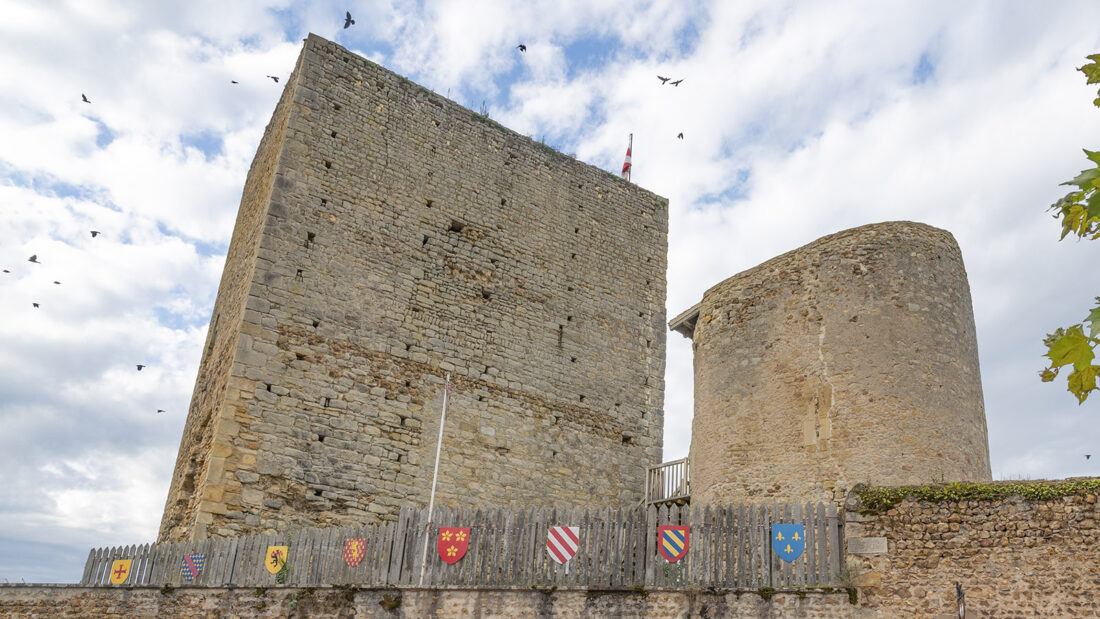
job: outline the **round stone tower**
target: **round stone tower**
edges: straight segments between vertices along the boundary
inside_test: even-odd
[[[690,454],[693,504],[781,500],[838,500],[857,483],[896,485],[991,478],[985,417],[971,299],[960,251],[950,232],[911,222],[892,222],[865,226],[830,235],[730,278],[707,291],[700,304],[671,322],[672,328],[694,339],[695,411]]]

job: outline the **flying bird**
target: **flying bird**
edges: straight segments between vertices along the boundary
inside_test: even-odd
[[[35,308],[39,308],[39,303],[35,302],[32,302],[33,307]]]
[[[60,285],[61,283],[60,281],[56,281],[56,280],[52,282],[56,285]]]
[[[351,17],[350,11],[346,11],[345,22],[343,28],[346,29],[357,22]]]
[[[90,101],[83,92],[81,95],[82,99],[82,101],[86,103],[90,103]]]
[[[36,253],[29,258],[28,257],[28,261],[33,263],[40,264],[42,264],[38,261]]]
[[[146,367],[146,366],[142,364],[138,364],[136,365],[137,371],[140,371]]]
[[[96,238],[101,232],[96,230],[92,230],[91,229],[90,234],[92,238]]]
[[[682,140],[683,138],[684,140],[684,135],[681,131],[679,134],[678,132],[677,138]]]
[[[166,412],[164,409],[157,409],[157,414],[158,414]]]
[[[676,86],[678,86],[681,82],[682,84],[683,79],[681,79],[671,82],[671,85]]]
[[[279,81],[279,79],[277,76],[267,75],[266,77],[270,78],[271,79],[276,83],[280,82]]]
[[[657,77],[662,83],[662,85],[667,84],[668,82],[671,78],[658,75]]]
[[[9,273],[11,272],[7,269],[3,269],[3,273]]]
[[[231,80],[231,83],[234,84],[238,84],[239,82],[235,80]]]
[[[521,52],[526,52],[527,48],[525,44],[519,44],[517,47],[517,49]]]

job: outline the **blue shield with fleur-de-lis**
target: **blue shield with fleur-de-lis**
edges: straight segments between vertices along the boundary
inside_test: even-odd
[[[801,555],[805,547],[805,530],[803,524],[772,524],[772,548],[780,558],[791,563]]]

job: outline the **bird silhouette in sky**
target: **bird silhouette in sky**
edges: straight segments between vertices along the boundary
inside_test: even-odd
[[[683,82],[683,79],[681,79],[671,82],[671,85],[676,86]]]
[[[61,283],[60,281],[56,281],[56,280],[52,282],[56,285],[60,285]]]
[[[526,52],[527,48],[525,44],[519,44],[518,46],[517,44],[517,49],[521,52]]]
[[[342,28],[347,29],[352,25],[356,23],[352,17],[350,11],[346,11],[344,27]]]
[[[81,95],[83,103],[90,103],[90,101],[83,92]]]
[[[270,78],[271,79],[276,83],[280,82],[279,81],[279,79],[277,76],[267,75],[266,77]]]
[[[96,238],[98,235],[103,234],[99,231],[95,230],[90,230],[90,234],[92,238]]]
[[[41,264],[38,260],[36,254],[28,258],[28,261],[33,263],[40,264]]]
[[[657,77],[662,83],[662,85],[667,84],[668,82],[671,78],[658,75]]]
[[[238,84],[239,82],[235,80],[231,80],[231,83],[234,84]]]
[[[7,269],[3,269],[3,273],[9,273],[11,272]]]
[[[156,410],[157,414],[158,414],[166,412],[164,409],[158,409]]]
[[[137,371],[140,371],[146,367],[146,366],[142,364],[138,364],[136,365]]]
[[[684,139],[684,135],[681,131],[677,136],[677,138],[682,140]]]
[[[39,303],[35,302],[32,302],[33,307],[35,308],[39,308]]]

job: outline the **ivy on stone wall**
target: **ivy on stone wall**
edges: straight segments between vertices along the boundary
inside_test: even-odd
[[[992,501],[1005,499],[1017,495],[1027,500],[1049,500],[1068,496],[1100,493],[1100,478],[1080,478],[1054,481],[958,482],[920,486],[884,487],[864,487],[856,491],[860,502],[860,514],[877,514],[885,512],[910,497],[919,502],[939,503],[965,501]]]

